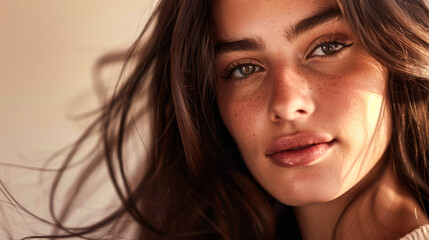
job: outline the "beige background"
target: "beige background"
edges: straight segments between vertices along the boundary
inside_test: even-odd
[[[102,55],[110,51],[124,49],[136,38],[155,4],[153,0],[18,0],[14,1],[0,0],[0,164],[0,179],[17,198],[31,209],[37,208],[38,204],[45,201],[47,190],[34,184],[40,174],[7,165],[12,164],[40,167],[51,154],[72,142],[83,130],[87,122],[75,122],[73,117],[95,108],[98,103],[93,86],[92,71],[94,62]],[[1,225],[9,225],[15,237],[25,233],[30,223],[21,225],[22,219],[17,219]],[[6,217],[13,219],[13,207],[2,202],[2,208],[12,210]],[[114,82],[116,76],[113,69],[111,75],[107,74],[107,78]],[[2,233],[0,224],[0,239],[6,239]],[[1,200],[6,199],[2,195]]]

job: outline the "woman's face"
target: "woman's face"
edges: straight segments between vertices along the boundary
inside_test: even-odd
[[[387,77],[386,70],[365,51],[340,13],[334,1],[326,0],[235,0],[217,0],[212,4],[216,31],[216,52],[217,100],[222,120],[233,137],[248,168],[259,183],[272,195],[283,203],[294,206],[325,202],[337,198],[350,189],[368,173],[380,159],[388,144],[390,137],[390,110],[387,103],[386,88]]]

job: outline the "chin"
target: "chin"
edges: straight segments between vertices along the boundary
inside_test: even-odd
[[[337,198],[339,196],[321,196],[313,195],[311,196],[300,196],[278,199],[280,202],[286,205],[293,207],[300,207],[308,205],[326,203],[331,201]]]
[[[294,182],[294,184],[290,184],[283,188],[282,191],[273,192],[272,195],[279,201],[288,206],[297,207],[314,204],[325,203],[329,202],[339,197],[344,194],[344,189],[337,185],[337,186],[330,184],[326,183],[320,182],[314,183],[300,183]],[[321,183],[323,184],[316,184]]]

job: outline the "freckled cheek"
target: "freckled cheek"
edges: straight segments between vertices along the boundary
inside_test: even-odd
[[[221,90],[218,92],[217,99],[220,113],[223,121],[230,133],[236,141],[238,145],[242,145],[242,139],[248,139],[257,136],[258,129],[260,128],[262,116],[263,110],[263,101],[261,95],[257,94],[245,94],[232,91],[228,92]]]
[[[341,75],[332,76],[319,82],[320,83],[318,87],[320,95],[324,98],[323,102],[331,109],[337,111],[354,109],[365,104],[365,95],[369,93],[377,95],[383,95],[383,84],[379,84],[379,82],[383,82],[383,79],[376,75],[370,76],[363,74],[356,74],[353,72],[345,72]]]
[[[342,128],[338,128],[337,134],[341,137],[346,138],[352,137],[354,140],[359,135],[362,141],[367,136],[363,134],[350,136],[352,132],[361,133],[366,131],[368,136],[373,134],[382,107],[383,101],[386,96],[386,76],[377,71],[372,68],[366,67],[361,67],[354,71],[345,71],[344,74],[335,76],[325,80],[324,85],[319,87],[323,96],[326,96],[322,101],[324,104],[324,112],[325,116],[329,116],[330,121],[342,126],[347,126]]]
[[[347,85],[344,78],[340,76],[333,76],[326,79],[322,79],[317,81],[317,85],[312,88],[316,90],[316,97],[317,105],[325,111],[333,111],[337,113],[343,109],[347,109],[351,100],[350,92],[353,91]]]

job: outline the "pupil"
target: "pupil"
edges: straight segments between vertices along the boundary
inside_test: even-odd
[[[241,74],[246,75],[250,74],[254,72],[254,66],[252,65],[244,65],[246,66],[242,66],[240,69]]]

